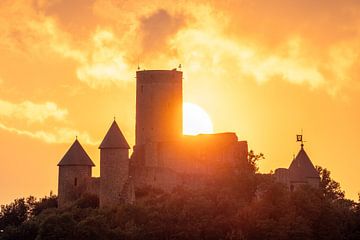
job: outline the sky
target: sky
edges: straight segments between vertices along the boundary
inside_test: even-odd
[[[360,160],[358,155],[360,126],[360,1],[310,0],[263,0],[181,1],[59,0],[1,0],[0,8],[0,204],[10,203],[15,198],[33,195],[41,197],[57,191],[57,164],[77,136],[79,140],[95,163],[94,176],[99,176],[99,155],[98,146],[115,117],[130,145],[134,145],[135,111],[135,73],[139,64],[141,69],[173,69],[182,63],[184,101],[198,105],[206,111],[211,118],[215,132],[236,132],[240,140],[247,140],[251,150],[264,153],[266,158],[259,163],[261,172],[266,173],[279,167],[288,167],[293,157],[300,149],[295,137],[304,129],[305,149],[314,163],[330,170],[333,178],[340,182],[348,198],[355,199],[360,191]]]

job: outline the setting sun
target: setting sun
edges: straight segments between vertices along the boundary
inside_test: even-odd
[[[196,135],[202,133],[213,133],[213,127],[212,122],[209,116],[204,109],[197,105],[192,103],[184,103],[183,106],[183,134],[188,135]]]

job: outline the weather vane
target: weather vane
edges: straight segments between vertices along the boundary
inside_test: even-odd
[[[305,142],[303,139],[303,129],[301,129],[301,134],[296,135],[297,139],[297,142],[301,142],[301,147],[305,146],[304,145],[304,141]]]

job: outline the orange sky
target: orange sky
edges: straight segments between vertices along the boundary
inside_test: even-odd
[[[260,165],[260,170],[265,173],[280,167],[287,167],[299,147],[294,138],[303,128],[306,142],[305,147],[313,162],[329,169],[345,190],[347,197],[356,199],[360,188],[360,162],[358,158],[360,125],[360,1],[341,1],[330,0],[316,1],[308,0],[288,1],[284,0],[166,1],[44,0],[21,1],[1,0],[0,5],[0,203],[7,203],[17,197],[32,195],[39,196],[48,195],[50,190],[57,192],[57,164],[74,139],[76,135],[96,164],[99,165],[98,145],[110,125],[114,115],[130,144],[134,144],[135,100],[135,73],[138,63],[145,69],[171,69],[182,63],[184,74],[184,101],[198,104],[211,116],[215,131],[235,131],[241,140],[248,140],[250,148],[265,154],[266,158]],[[95,176],[100,171],[96,167]]]

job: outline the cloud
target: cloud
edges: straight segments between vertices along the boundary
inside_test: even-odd
[[[88,35],[95,28],[97,23],[99,20],[93,12],[93,5],[96,0],[75,0],[77,1],[69,0],[58,0],[54,1],[47,1],[36,5],[37,9],[46,16],[49,16],[54,18],[64,30],[68,31],[74,34],[74,38],[81,38]]]
[[[132,68],[131,70],[125,59],[125,53],[119,46],[121,45],[118,40],[111,31],[99,30],[92,36],[93,43],[93,47],[88,59],[80,64],[76,71],[76,74],[79,79],[94,88],[108,86],[113,84],[117,84],[128,81],[133,81],[134,74]]]
[[[67,109],[63,109],[59,108],[56,104],[52,102],[38,103],[34,103],[30,101],[26,101],[19,103],[14,103],[4,100],[0,100],[0,117],[15,118],[25,120],[31,123],[37,122],[42,123],[49,119],[53,119],[59,121],[64,121],[68,113]]]
[[[95,140],[86,132],[81,132],[65,126],[55,126],[59,124],[67,124],[68,110],[61,108],[55,103],[52,102],[36,103],[29,101],[24,101],[20,103],[14,103],[0,99],[0,120],[9,120],[7,121],[0,122],[0,129],[3,130],[20,135],[43,141],[47,143],[67,143],[73,140],[77,135],[84,143],[89,144],[96,145],[100,142]],[[25,121],[31,124],[40,123],[43,129],[39,130],[33,130],[36,129],[33,125],[27,127],[23,124],[19,127],[13,125],[19,125],[15,120],[22,123]],[[57,123],[48,124],[44,124],[45,122],[50,120],[55,120]]]
[[[183,27],[185,26],[185,18],[183,15],[177,14],[172,15],[164,9],[159,9],[148,16],[140,17],[140,27],[139,31],[142,36],[142,47],[143,55],[147,55],[151,53],[159,54],[163,54],[164,52],[168,52],[169,45],[168,41]]]
[[[277,0],[273,1],[250,0],[230,1],[214,2],[212,8],[223,14],[228,20],[223,26],[223,36],[228,39],[249,44],[264,55],[282,57],[287,54],[287,44],[295,39],[300,39],[298,53],[286,56],[295,62],[307,63],[321,75],[324,80],[324,84],[317,84],[317,79],[309,85],[320,87],[330,93],[340,91],[353,86],[359,79],[349,70],[357,64],[360,51],[360,46],[358,42],[360,21],[359,15],[360,1],[312,1],[308,0],[296,1]],[[283,79],[292,82],[288,77]],[[217,26],[215,29],[222,29]]]
[[[301,59],[294,51],[294,46],[286,46],[286,53],[281,56],[274,54],[263,54],[256,49],[243,43],[231,40],[210,32],[206,32],[193,29],[186,29],[174,41],[178,48],[179,54],[187,57],[183,59],[184,63],[190,79],[197,79],[199,74],[221,80],[231,78],[237,75],[237,80],[246,79],[250,76],[258,82],[263,83],[269,81],[276,76],[296,84],[308,83],[313,88],[318,87],[325,83],[325,79],[316,67]]]
[[[354,68],[358,62],[360,47],[358,42],[360,21],[358,16],[360,5],[358,1],[297,1],[275,0],[270,3],[262,0],[226,1],[186,1],[176,2],[150,1],[122,2],[98,0],[92,1],[81,0],[73,4],[66,0],[59,0],[50,2],[41,0],[33,1],[5,1],[0,8],[0,17],[2,21],[0,28],[0,42],[10,50],[26,52],[32,57],[43,57],[50,54],[73,60],[75,67],[74,75],[82,82],[93,88],[117,85],[133,80],[135,69],[138,63],[144,68],[172,68],[181,63],[189,69],[196,69],[199,65],[212,67],[209,72],[217,71],[219,75],[212,75],[203,70],[201,78],[218,79],[220,75],[237,75],[239,79],[253,79],[261,84],[276,78],[295,84],[307,84],[311,89],[320,88],[333,94],[355,84],[360,79]]]
[[[84,132],[80,132],[72,129],[66,128],[56,128],[55,130],[51,131],[46,131],[42,130],[34,131],[24,130],[12,127],[10,127],[2,123],[0,123],[0,129],[13,133],[24,136],[43,141],[47,143],[53,144],[54,143],[68,143],[70,142],[77,136],[83,143],[91,145],[98,145],[100,141],[96,141],[92,139],[88,133]]]

